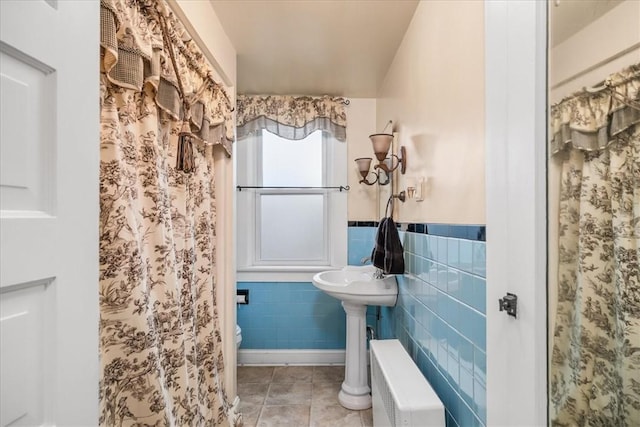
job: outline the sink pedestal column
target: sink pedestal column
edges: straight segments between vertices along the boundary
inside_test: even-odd
[[[347,302],[343,300],[342,305],[346,313],[346,334],[345,379],[338,397],[339,403],[347,409],[356,410],[362,410],[370,408],[372,403],[369,385],[368,387],[366,341],[366,305]]]

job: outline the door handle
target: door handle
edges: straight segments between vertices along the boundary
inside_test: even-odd
[[[517,319],[517,295],[511,293],[507,293],[507,295],[499,300],[499,311],[506,311],[508,315],[512,316]]]

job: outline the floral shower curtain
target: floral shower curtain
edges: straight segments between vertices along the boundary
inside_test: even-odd
[[[233,131],[232,112],[223,89],[214,83],[202,56],[163,1],[141,0],[103,0],[101,4],[101,74],[100,255],[100,426],[202,426],[235,425],[237,417],[225,394],[223,379],[224,365],[215,293],[216,209],[212,144],[228,144]],[[178,134],[182,129],[183,108],[177,80],[158,21],[161,13],[165,17],[184,89],[192,104],[192,114],[189,125],[194,136],[192,173],[186,173],[175,169]]]
[[[553,128],[551,152],[563,159],[561,180],[558,288],[556,320],[550,369],[551,423],[556,426],[640,426],[640,102],[640,63],[609,78],[600,90],[584,91],[553,106],[551,115]]]

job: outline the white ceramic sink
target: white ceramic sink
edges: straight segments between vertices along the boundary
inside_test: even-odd
[[[338,396],[338,400],[345,408],[353,410],[363,410],[371,407],[371,390],[368,385],[367,368],[366,333],[366,305],[375,305],[392,306],[396,303],[398,292],[398,286],[395,276],[385,276],[381,278],[375,278],[376,268],[370,264],[365,266],[347,266],[340,270],[326,271],[318,273],[312,279],[315,286],[331,296],[341,300],[346,316],[345,378]]]
[[[370,264],[363,266],[347,266],[340,270],[325,271],[316,274],[313,278],[313,282],[315,286],[330,295],[343,301],[357,304],[370,305],[393,306],[395,305],[398,293],[398,288],[395,276],[386,276],[380,279],[375,279],[374,275],[376,268]]]

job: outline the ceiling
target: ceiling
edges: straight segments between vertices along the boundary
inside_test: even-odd
[[[418,4],[419,0],[210,0],[225,30],[237,52],[237,91],[244,94],[273,94],[326,95],[352,97],[375,97]],[[550,44],[556,46],[622,2],[624,0],[551,0],[549,4],[550,12]]]
[[[624,0],[555,0],[549,3],[550,27],[550,44],[552,47],[566,40],[586,26],[597,19],[616,6],[620,4]]]
[[[375,97],[418,4],[418,0],[284,0],[210,0],[237,53],[237,91],[244,94],[283,94],[326,95],[353,97]]]

